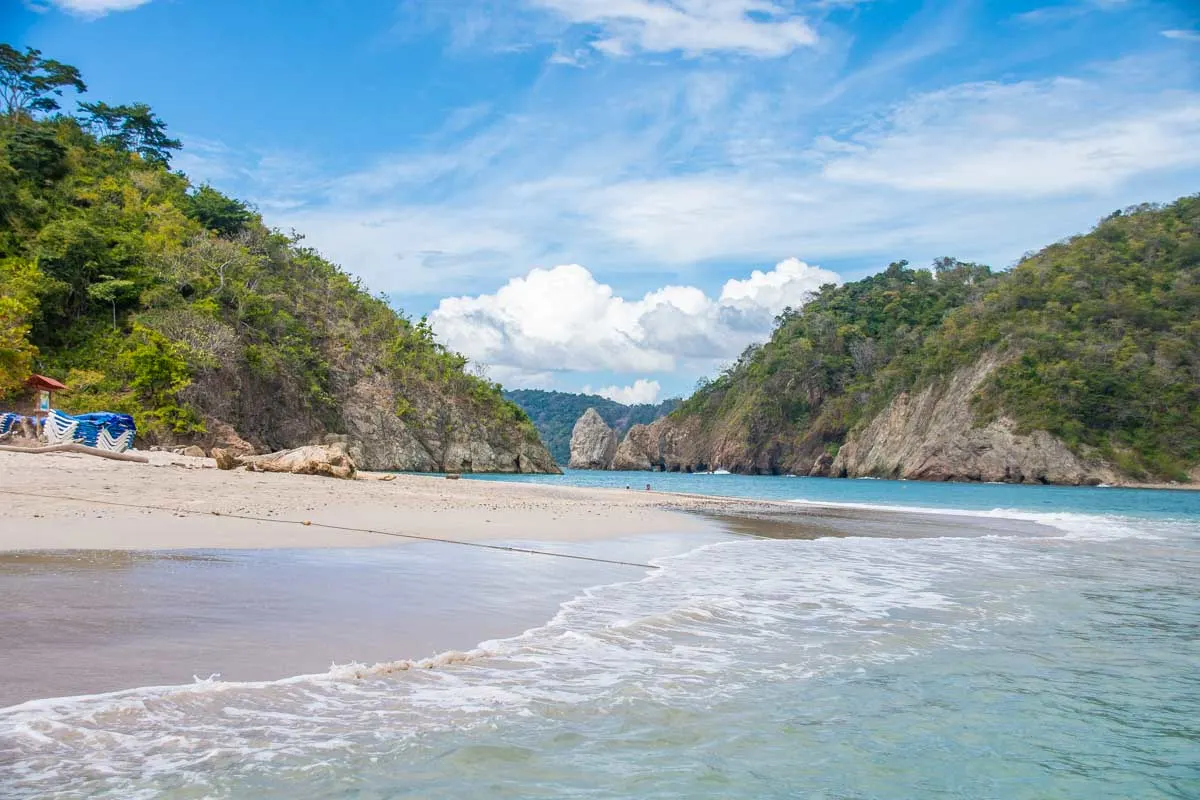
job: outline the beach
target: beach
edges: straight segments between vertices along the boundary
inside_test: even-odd
[[[830,536],[957,536],[1019,531],[1044,535],[1045,527],[1021,522],[790,504],[644,489],[652,474],[629,475],[641,488],[595,488],[446,478],[442,476],[366,474],[353,482],[314,476],[217,470],[211,460],[152,451],[149,464],[115,462],[78,454],[35,455],[0,452],[0,589],[9,602],[0,612],[0,634],[7,645],[0,657],[0,707],[36,698],[95,693],[137,686],[180,683],[218,673],[226,680],[269,680],[326,669],[331,663],[364,663],[430,656],[521,632],[542,622],[588,587],[645,576],[649,561],[740,537],[811,538]],[[514,547],[543,554],[482,549]]]
[[[358,481],[214,470],[203,460],[153,453],[154,464],[120,464],[71,455],[0,454],[0,795],[32,798],[46,796],[323,798],[352,790],[365,797],[481,796],[726,797],[790,796],[808,787],[893,800],[938,791],[952,797],[1185,797],[1197,787],[1194,702],[1194,646],[1186,635],[1200,614],[1194,584],[1200,516],[1193,493],[646,474],[471,478],[369,475]]]
[[[630,473],[630,489],[605,489],[467,480],[447,480],[441,476],[364,474],[359,480],[344,481],[312,476],[217,470],[211,460],[154,452],[150,464],[112,462],[77,454],[34,455],[0,452],[0,552],[43,550],[137,550],[380,547],[402,543],[394,534],[472,541],[519,539],[530,541],[580,541],[666,531],[681,533],[711,529],[715,521],[741,528],[739,532],[797,536],[893,534],[914,528],[912,515],[773,502],[644,490],[657,479],[653,473]],[[934,536],[945,521],[928,516],[923,527]],[[977,520],[976,533],[992,532],[997,523]],[[965,524],[958,520],[947,533],[961,535]]]

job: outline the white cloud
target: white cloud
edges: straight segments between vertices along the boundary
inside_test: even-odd
[[[1200,42],[1200,31],[1194,30],[1172,29],[1174,30],[1165,30],[1161,32],[1164,37],[1177,40],[1193,42]]]
[[[100,17],[112,12],[126,11],[135,9],[152,1],[150,0],[50,0],[53,5],[69,13],[86,17]]]
[[[1200,139],[1200,96],[1177,95],[1143,102],[1139,109],[1116,107],[1101,87],[1079,80],[1061,79],[1041,82],[969,84],[921,96],[895,110],[880,128],[869,128],[861,135],[841,142],[839,150],[825,165],[824,176],[834,181],[910,191],[1014,195],[1059,195],[1110,190],[1138,173],[1200,165],[1200,151],[1193,144]]]
[[[596,389],[586,386],[581,389],[581,393],[598,395],[622,404],[631,405],[657,403],[662,388],[658,381],[642,379],[636,379],[632,385],[624,386],[612,386]]]
[[[440,339],[448,346],[493,369],[539,374],[569,371],[670,372],[685,364],[707,367],[737,355],[747,344],[767,338],[775,316],[787,306],[798,306],[822,284],[839,282],[839,275],[790,258],[767,272],[755,270],[746,280],[729,280],[716,300],[693,286],[663,286],[637,299],[622,299],[581,265],[566,265],[530,271],[526,276],[514,278],[494,294],[444,299],[429,317]],[[646,392],[650,387],[636,384],[629,391]]]
[[[781,62],[693,62],[648,70],[629,63],[602,70],[553,68],[517,106],[467,107],[419,147],[390,153],[344,174],[330,174],[310,159],[251,159],[244,169],[230,169],[217,163],[233,154],[199,152],[191,139],[176,163],[198,177],[224,174],[217,186],[256,201],[272,224],[305,232],[308,243],[407,306],[454,291],[491,292],[532,265],[583,263],[607,280],[634,285],[638,271],[665,274],[654,282],[698,285],[717,266],[773,263],[788,253],[803,252],[814,261],[854,260],[847,270],[870,271],[902,257],[919,264],[945,254],[1005,267],[1026,251],[1083,230],[1114,209],[1141,201],[1167,201],[1195,190],[1200,171],[1200,95],[1188,80],[1186,54],[1166,46],[1154,55],[1094,65],[1068,78],[964,84],[927,92],[912,91],[869,116],[844,104],[912,66],[907,56],[851,84],[828,110],[824,60],[814,51]],[[637,78],[615,82],[611,69]]]
[[[639,51],[653,53],[681,52],[690,56],[723,51],[762,57],[778,57],[817,42],[817,34],[805,20],[777,4],[766,0],[527,0],[533,5],[555,12],[570,23],[596,26],[604,35],[592,42],[592,47],[609,55],[620,56]]]
[[[1107,12],[1116,11],[1128,5],[1129,0],[1077,0],[1077,1],[1048,6],[1017,14],[1013,17],[1020,22],[1032,24],[1052,23],[1066,21],[1095,12]]]

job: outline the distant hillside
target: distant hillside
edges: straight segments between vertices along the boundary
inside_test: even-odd
[[[543,441],[558,464],[565,465],[569,461],[571,433],[576,422],[588,408],[595,408],[605,422],[621,437],[634,425],[651,423],[673,411],[680,403],[680,399],[669,399],[657,404],[625,405],[600,396],[538,390],[513,390],[505,392],[505,397],[520,406],[530,418],[540,434]]]
[[[678,471],[721,467],[739,472],[1061,483],[1088,483],[1149,480],[1196,481],[1200,476],[1200,195],[1165,206],[1143,206],[1110,215],[1092,232],[1043,248],[1007,272],[994,273],[986,267],[942,258],[928,271],[899,262],[866,279],[823,289],[806,307],[783,314],[769,342],[748,349],[735,365],[702,388],[667,419],[636,433],[636,462]]]
[[[302,243],[300,236],[269,229],[249,206],[168,168],[181,143],[165,136],[165,126],[145,105],[80,104],[78,118],[54,113],[58,88],[86,89],[74,69],[0,44],[0,84],[26,86],[25,94],[6,94],[0,112],[0,400],[12,400],[32,371],[65,381],[72,391],[55,396],[64,411],[126,411],[136,418],[141,443],[216,445],[280,450],[334,435],[345,436],[360,467],[375,469],[535,472],[556,470],[525,413],[503,398],[499,386],[465,372],[466,359],[437,343],[428,324],[399,315],[345,272]]]

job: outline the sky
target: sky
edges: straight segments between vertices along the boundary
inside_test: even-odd
[[[920,267],[943,255],[1009,268],[1025,253],[1086,229],[1116,209],[1200,192],[1200,3],[1193,0],[1036,0],[929,2],[898,0],[185,0],[0,0],[3,39],[81,68],[94,100],[149,103],[184,145],[173,166],[257,207],[268,224],[305,234],[306,241],[412,316],[428,315],[440,339],[504,386],[593,391],[629,403],[683,395],[770,333],[775,316],[824,284],[860,278],[903,258]]]

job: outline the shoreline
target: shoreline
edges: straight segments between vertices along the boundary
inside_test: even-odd
[[[476,480],[452,480],[430,475],[372,475],[353,481],[298,475],[218,470],[206,460],[154,453],[150,464],[105,461],[78,454],[31,455],[0,452],[0,588],[17,601],[4,623],[4,639],[19,644],[0,657],[0,676],[8,676],[0,704],[149,685],[179,685],[193,675],[222,674],[224,681],[273,680],[314,671],[331,662],[375,663],[429,655],[520,634],[588,587],[624,581],[654,559],[741,536],[787,539],[858,536],[896,538],[1058,535],[1047,525],[1008,518],[788,503],[679,493]],[[515,545],[572,559],[488,553],[471,546],[445,547],[444,542],[510,549]],[[27,674],[29,663],[47,664],[42,674]]]
[[[922,509],[851,508],[832,504],[797,505],[789,502],[679,493],[478,480],[449,480],[434,475],[370,474],[354,482],[314,476],[217,470],[211,460],[150,452],[151,464],[105,461],[78,454],[35,455],[0,452],[0,552],[67,550],[222,550],[296,548],[364,548],[390,546],[421,538],[476,542],[499,540],[535,542],[576,542],[662,532],[685,533],[720,528],[737,533],[787,537],[891,535],[981,535],[1003,531],[1043,535],[1053,529],[1036,523],[970,514],[941,515]]]
[[[314,476],[217,470],[211,460],[150,452],[151,464],[104,461],[79,454],[34,455],[0,452],[0,552],[67,550],[170,550],[382,547],[402,544],[406,537],[481,542],[492,540],[551,542],[585,541],[659,532],[685,533],[711,529],[715,524],[728,531],[768,536],[891,535],[919,524],[931,535],[984,535],[1004,531],[1042,535],[1054,529],[1037,523],[965,513],[941,515],[925,509],[863,508],[681,493],[478,480],[450,480],[434,475],[371,474],[353,482]]]

